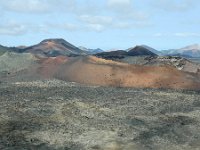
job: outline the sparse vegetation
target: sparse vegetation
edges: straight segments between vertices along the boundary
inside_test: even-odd
[[[36,58],[31,54],[26,53],[22,54],[11,52],[7,52],[3,54],[0,58],[0,73],[5,71],[8,72],[10,71],[15,72],[25,69],[29,68],[31,65],[35,64],[35,62]]]
[[[4,54],[6,51],[0,49],[0,56]]]
[[[200,114],[200,95],[198,91],[190,91],[155,89],[116,88],[108,87],[101,87],[81,85],[76,83],[69,83],[57,80],[40,80],[29,82],[10,82],[6,83],[2,81],[0,85],[0,149],[55,149],[84,150],[133,150],[170,149],[178,149],[182,150],[195,149],[199,149],[200,135],[199,130]]]

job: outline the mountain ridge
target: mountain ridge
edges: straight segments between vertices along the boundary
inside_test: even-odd
[[[196,58],[200,57],[200,45],[198,44],[191,44],[193,45],[189,45],[179,49],[171,49],[162,51],[162,55],[178,56],[186,57],[190,58],[188,57],[198,57]]]
[[[100,48],[93,49],[84,47],[83,46],[79,46],[78,48],[84,51],[86,51],[90,53],[91,54],[95,54],[100,53],[105,51]]]
[[[0,46],[0,53],[2,54],[6,51],[13,51],[19,53],[27,52],[30,53],[42,55],[49,57],[55,57],[60,55],[67,56],[89,55],[94,55],[99,53],[108,54],[111,56],[111,54],[117,56],[120,52],[120,58],[122,53],[117,49],[110,51],[105,51],[100,48],[93,49],[80,46],[78,47],[61,38],[48,38],[50,39],[45,39],[40,42],[37,44],[30,46],[23,46],[9,47],[1,45]],[[142,44],[144,45],[136,45],[135,47],[131,47],[122,51],[126,51],[128,53],[123,52],[123,55],[136,56],[141,56],[145,55],[154,56],[158,55],[161,56],[178,56],[188,58],[200,58],[200,44],[194,44],[190,45],[177,49],[172,49],[159,51],[147,45]]]
[[[80,49],[72,44],[61,38],[57,39],[46,39],[35,45],[28,47],[25,48],[23,52],[29,52],[35,54],[41,54],[47,56],[53,57],[61,55],[71,56],[72,55],[85,55],[86,53],[86,52]]]

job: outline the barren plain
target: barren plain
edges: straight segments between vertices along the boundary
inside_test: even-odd
[[[21,82],[13,81],[8,82],[1,81],[0,86],[0,149],[11,150],[31,150],[35,149],[50,150],[142,150],[176,150],[186,150],[191,149],[198,150],[200,146],[200,95],[198,91],[157,89],[146,89],[92,86],[88,86],[81,84],[56,80],[34,80],[32,81]]]

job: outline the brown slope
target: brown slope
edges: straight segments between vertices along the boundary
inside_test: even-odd
[[[80,57],[68,59],[68,61],[60,63],[48,63],[44,65],[40,68],[39,72],[49,74],[48,71],[51,70],[51,76],[59,79],[81,83],[93,85],[111,86],[120,87],[125,87],[148,88],[164,88],[187,89],[200,89],[200,81],[197,75],[183,72],[171,67],[167,66],[160,67],[156,66],[144,66],[130,65],[109,60],[100,59],[92,56],[86,57]]]
[[[43,58],[39,61],[40,65],[39,72],[43,77],[48,78],[52,78],[56,72],[57,70],[60,66],[68,61],[69,61],[70,58],[66,56],[58,56],[56,57]]]

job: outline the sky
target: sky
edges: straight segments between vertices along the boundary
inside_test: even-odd
[[[101,48],[105,50],[118,49],[125,49],[139,45],[145,44],[159,50],[178,48],[193,44],[200,44],[200,0],[0,0],[0,44],[7,46],[15,46],[24,45],[28,46],[36,44],[45,39],[52,38],[63,38],[76,46],[83,46],[89,48]]]

